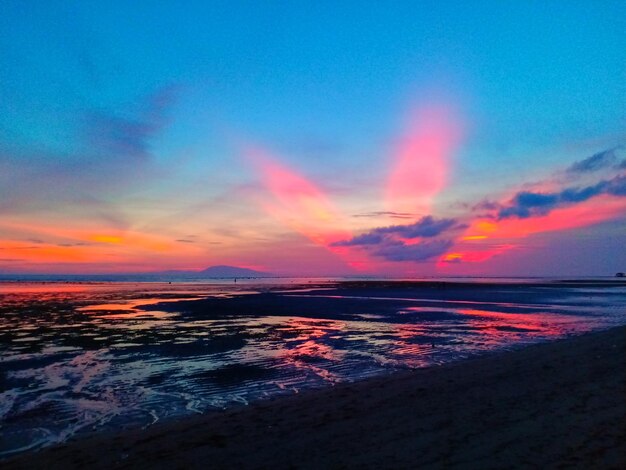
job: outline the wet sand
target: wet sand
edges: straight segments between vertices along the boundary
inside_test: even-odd
[[[156,425],[145,430],[130,430],[111,435],[82,439],[2,462],[4,468],[400,468],[492,468],[521,467],[626,468],[626,326],[610,330],[466,360],[442,366],[427,368],[267,401],[250,406]]]

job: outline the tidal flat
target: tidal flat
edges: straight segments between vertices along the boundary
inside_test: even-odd
[[[571,281],[537,280],[484,281],[312,281],[188,283],[0,283],[0,454],[4,459],[75,439],[91,438],[122,430],[142,430],[225,409],[231,410],[301,394],[391,376],[416,369],[428,369],[626,324],[626,282],[610,280]]]

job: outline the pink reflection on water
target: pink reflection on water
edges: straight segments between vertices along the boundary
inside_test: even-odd
[[[49,292],[53,293],[76,292],[83,292],[94,289],[93,285],[74,284],[52,283],[14,283],[10,282],[8,283],[0,283],[0,294],[12,294],[35,293],[42,293]]]
[[[110,303],[106,303],[79,307],[75,310],[89,312],[118,311],[125,311],[132,310],[141,305],[152,305],[167,301],[172,301],[187,300],[186,298],[182,299],[167,299],[156,298],[152,299],[141,299],[133,301]]]
[[[480,352],[512,347],[589,331],[602,325],[589,317],[573,316],[545,312],[537,313],[509,313],[468,308],[433,309],[428,307],[408,307],[400,313],[445,313],[449,316],[438,319],[429,319],[422,322],[418,319],[413,323],[402,323],[394,324],[387,340],[391,346],[390,351],[391,362],[411,367],[419,367],[446,362],[445,355],[452,354],[461,357]],[[505,304],[509,307],[516,304]]]
[[[292,317],[282,323],[278,330],[287,338],[280,352],[280,358],[288,365],[311,372],[325,380],[332,383],[340,381],[338,376],[324,367],[319,367],[314,363],[322,361],[338,361],[344,356],[330,345],[324,342],[328,337],[339,334],[346,329],[346,322],[340,321]]]
[[[131,310],[142,305],[150,305],[162,302],[199,299],[209,295],[219,297],[227,297],[237,294],[243,294],[255,292],[251,287],[226,285],[215,283],[181,283],[171,284],[163,282],[78,282],[74,283],[66,282],[0,282],[0,301],[3,305],[14,304],[25,304],[31,302],[70,302],[75,305],[82,305],[75,310],[83,312],[98,310]]]
[[[475,320],[467,319],[465,321],[470,327],[474,326],[481,329],[481,333],[487,337],[493,336],[502,337],[503,333],[510,332],[522,332],[539,334],[543,337],[553,337],[565,335],[573,330],[583,330],[590,329],[592,325],[587,321],[581,321],[580,317],[569,317],[565,315],[560,315],[548,313],[504,313],[488,311],[476,309],[458,309],[457,312],[461,314],[476,318]]]

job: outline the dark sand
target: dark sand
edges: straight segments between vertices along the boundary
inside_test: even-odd
[[[607,331],[454,363],[276,399],[251,406],[157,425],[151,428],[80,440],[2,462],[4,468],[262,468],[556,468],[626,468],[626,326]]]
[[[541,311],[568,314],[570,306],[581,307],[580,301],[584,298],[587,303],[594,295],[590,293],[584,294],[584,287],[599,290],[598,302],[623,301],[626,281],[568,281],[529,283],[453,282],[409,281],[346,281],[321,285],[268,286],[259,288],[259,293],[229,297],[210,297],[197,300],[185,300],[141,306],[137,309],[179,312],[197,319],[213,319],[239,315],[262,316],[301,316],[309,318],[359,320],[364,313],[404,316],[399,311],[408,307],[423,306],[446,309],[451,307],[479,309],[489,311],[513,313],[536,313],[538,305]]]

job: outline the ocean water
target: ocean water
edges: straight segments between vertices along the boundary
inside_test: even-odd
[[[475,286],[428,285],[422,288],[388,287],[373,289],[356,283],[337,289],[333,281],[287,279],[183,283],[139,282],[0,282],[0,458],[60,442],[74,436],[133,427],[147,427],[157,422],[287,394],[411,368],[434,366],[481,354],[605,328],[626,323],[626,286],[597,283],[537,284],[537,280],[478,281]]]

